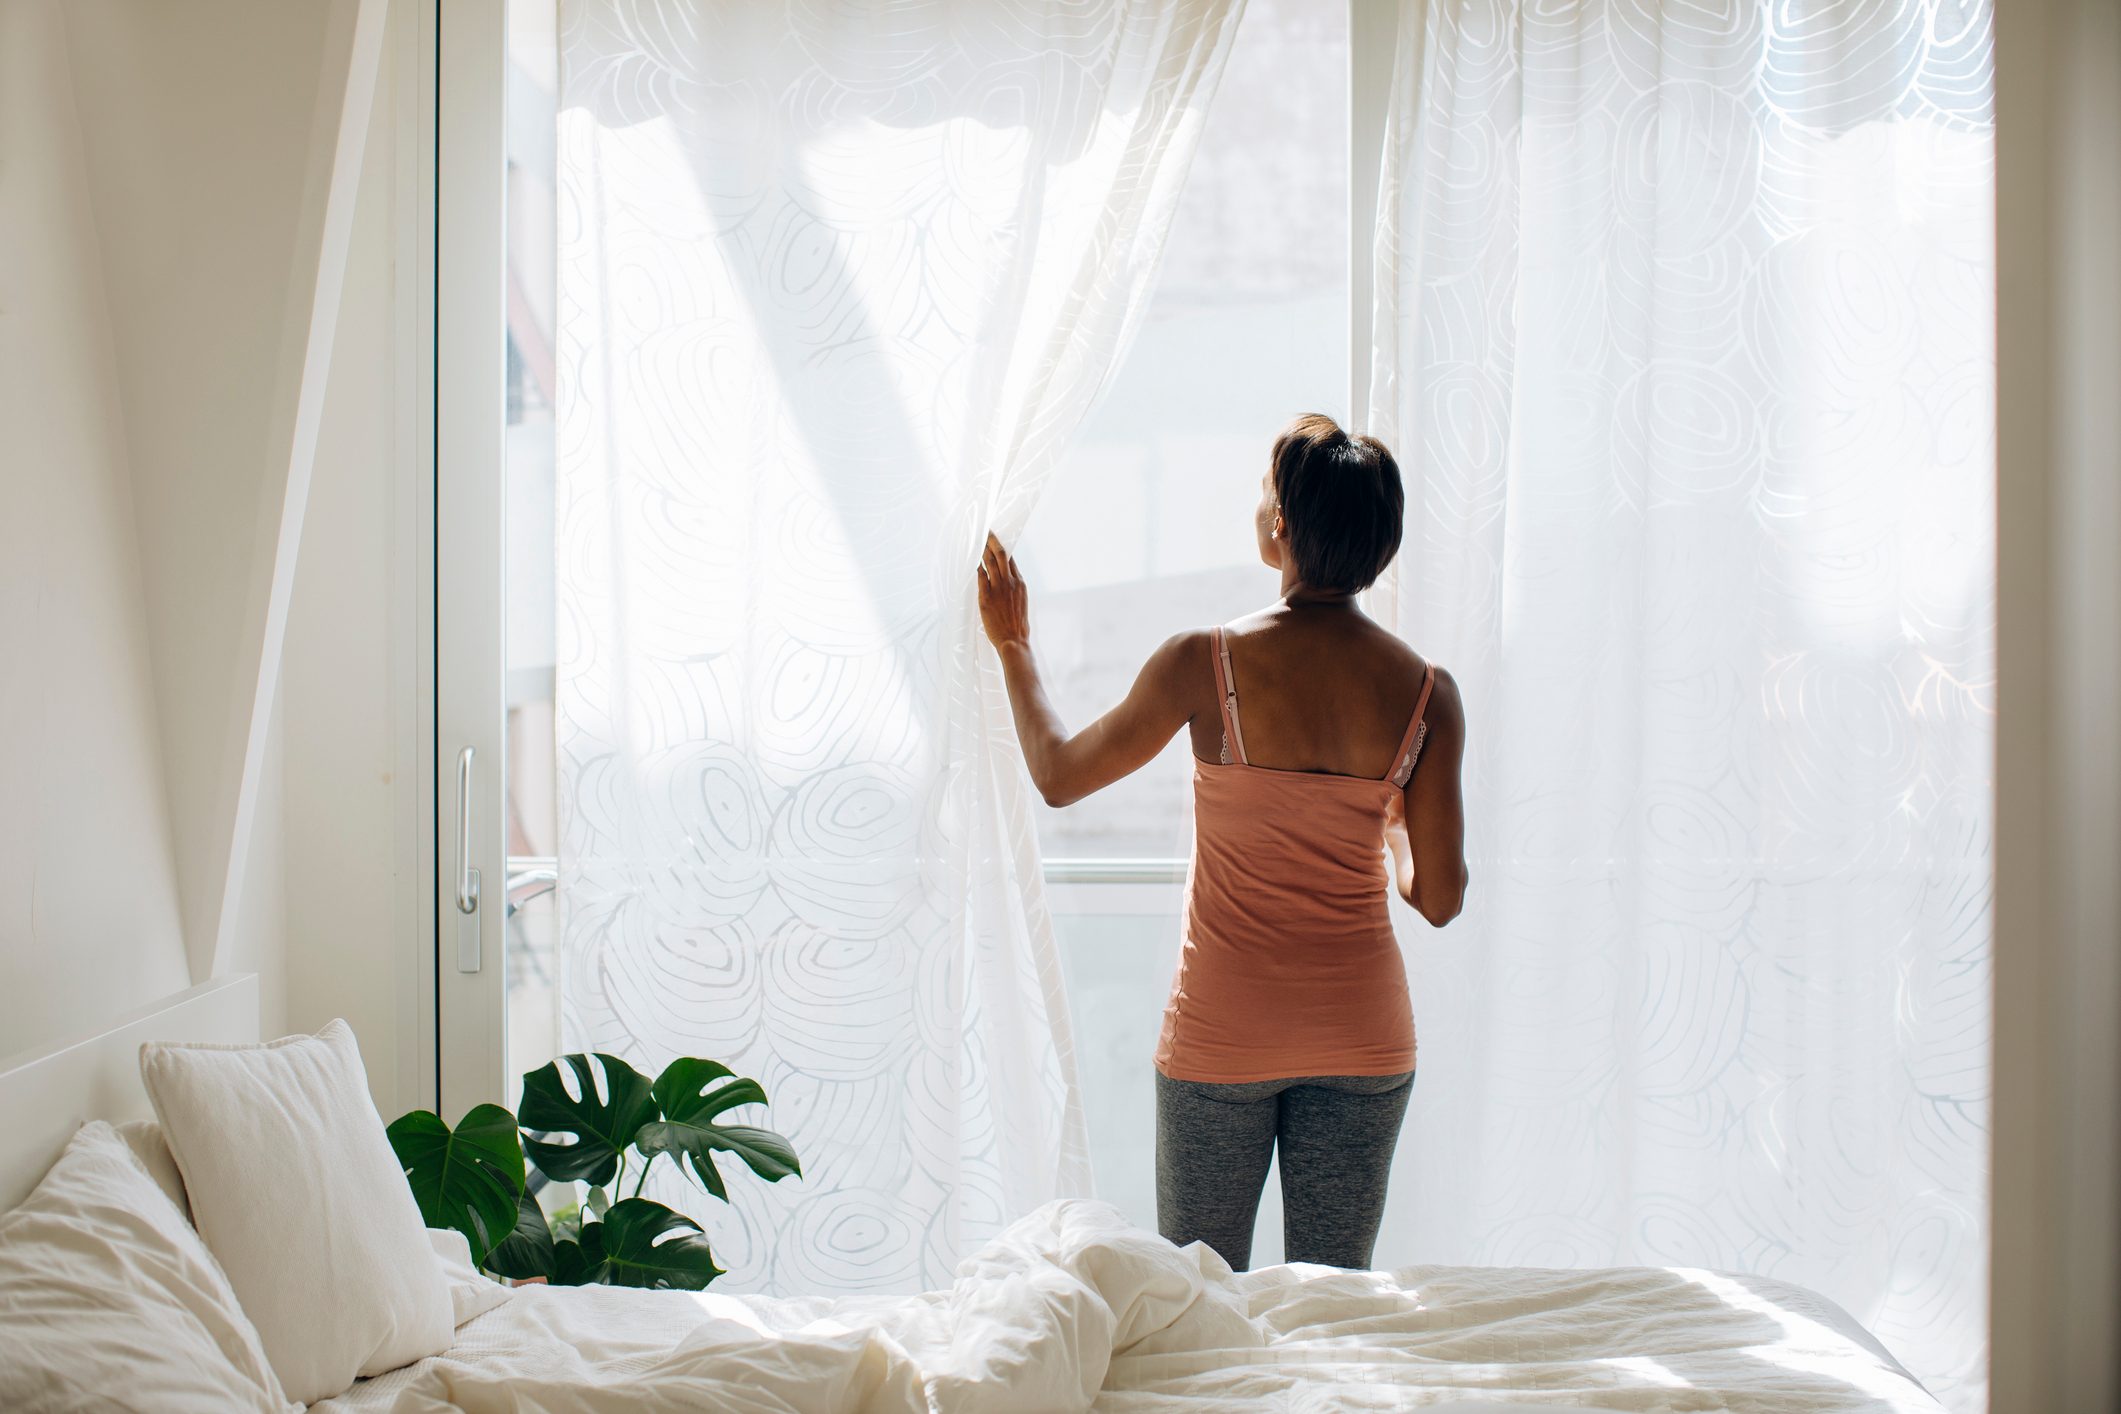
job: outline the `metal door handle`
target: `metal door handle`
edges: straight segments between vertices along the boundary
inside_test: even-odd
[[[461,914],[474,914],[479,911],[479,872],[471,866],[471,746],[464,746],[456,756],[456,913]]]
[[[458,845],[459,873],[456,888],[456,906],[461,913],[472,914],[478,909],[480,894],[480,873],[472,864],[471,790],[474,747],[465,746],[458,757]]]
[[[480,897],[481,893],[481,872],[472,866],[473,850],[471,815],[473,748],[465,745],[458,758],[458,874],[455,900],[459,915],[457,930],[457,969],[460,973],[477,974],[482,966]]]

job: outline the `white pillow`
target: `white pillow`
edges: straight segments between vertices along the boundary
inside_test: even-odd
[[[0,1409],[46,1411],[129,1409],[187,1411],[253,1410],[283,1414],[290,1407],[253,1327],[212,1255],[116,1132],[107,1123],[91,1122],[78,1131],[51,1170],[21,1206],[0,1217]]]
[[[152,1178],[190,1223],[190,1210],[181,1175],[164,1139],[160,1125],[151,1119],[120,1122],[114,1126],[117,1133]]]
[[[479,1271],[472,1263],[468,1239],[457,1230],[429,1228],[427,1234],[432,1249],[443,1268],[451,1296],[454,1324],[459,1327],[478,1316],[507,1302],[514,1293],[509,1287]]]
[[[147,1043],[140,1054],[142,1075],[185,1184],[197,1230],[224,1269],[289,1397],[307,1403],[341,1394],[358,1378],[393,1369],[447,1349],[454,1335],[453,1305],[446,1277],[426,1237],[424,1224],[370,1097],[355,1037],[344,1021],[333,1021],[318,1034],[247,1047]]]

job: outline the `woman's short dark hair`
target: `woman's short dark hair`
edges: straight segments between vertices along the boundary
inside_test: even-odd
[[[1315,589],[1352,593],[1368,588],[1391,562],[1401,543],[1404,513],[1404,493],[1399,469],[1390,451],[1376,438],[1346,433],[1331,417],[1313,413],[1296,418],[1276,439],[1272,453],[1273,484],[1280,504],[1285,544],[1301,582]]]

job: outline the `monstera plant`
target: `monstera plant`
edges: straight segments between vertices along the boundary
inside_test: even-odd
[[[663,1155],[718,1199],[729,1200],[715,1154],[732,1154],[761,1178],[772,1182],[801,1172],[789,1141],[768,1129],[720,1122],[729,1109],[767,1102],[760,1084],[712,1061],[687,1057],[670,1063],[652,1083],[623,1060],[604,1054],[570,1054],[525,1075],[520,1117],[497,1104],[477,1105],[453,1129],[432,1111],[411,1111],[386,1131],[427,1225],[461,1231],[481,1268],[498,1277],[563,1285],[603,1284],[699,1290],[721,1275],[704,1232],[692,1219],[641,1194],[649,1171]],[[551,1182],[587,1184],[586,1198],[547,1217],[537,1191]]]

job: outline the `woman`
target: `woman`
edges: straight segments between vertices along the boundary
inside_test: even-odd
[[[1247,1268],[1260,1190],[1279,1146],[1287,1260],[1368,1267],[1414,1070],[1415,1042],[1407,984],[1388,914],[1387,879],[1435,927],[1458,914],[1467,883],[1459,777],[1465,730],[1454,681],[1362,613],[1355,599],[1390,563],[1400,543],[1404,501],[1396,462],[1382,444],[1313,414],[1294,421],[1275,441],[1256,516],[1259,554],[1282,578],[1280,601],[1227,627],[1178,634],[1153,653],[1122,704],[1071,736],[1047,699],[1030,645],[1026,589],[1011,556],[990,536],[977,585],[983,627],[999,653],[1029,774],[1050,805],[1070,804],[1147,764],[1179,729],[1188,729],[1194,756],[1195,840],[1180,961],[1156,1053],[1158,1222],[1176,1244],[1203,1239],[1236,1269]]]

